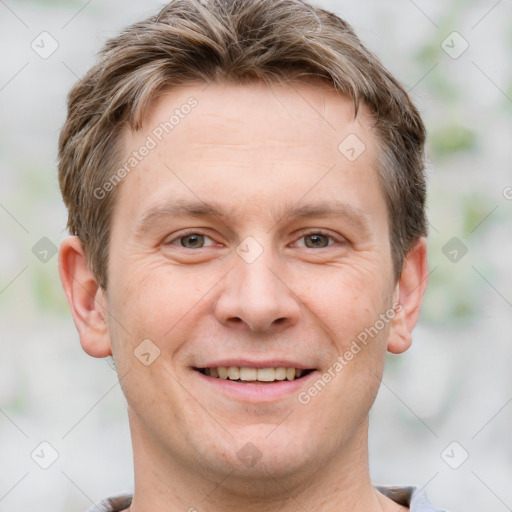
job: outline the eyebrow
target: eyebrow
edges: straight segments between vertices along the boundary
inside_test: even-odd
[[[135,228],[136,234],[142,234],[153,226],[155,222],[161,219],[171,217],[217,217],[225,220],[228,216],[221,208],[213,204],[208,204],[199,200],[174,200],[160,203],[152,207],[142,214]]]
[[[336,200],[323,203],[308,203],[304,204],[296,203],[279,210],[270,208],[275,221],[273,228],[285,220],[326,217],[336,217],[344,219],[365,235],[370,233],[370,223],[366,214],[359,208]],[[151,228],[158,221],[170,217],[215,217],[225,222],[234,213],[234,209],[225,210],[221,206],[214,203],[207,203],[200,200],[178,200],[162,202],[150,208],[142,214],[135,228],[136,234],[142,234]]]

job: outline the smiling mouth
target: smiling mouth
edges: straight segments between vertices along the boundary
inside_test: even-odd
[[[232,366],[228,367],[220,366],[221,367],[201,368],[193,368],[208,377],[226,380],[230,380],[243,383],[271,383],[283,381],[291,381],[299,379],[314,371],[314,369],[286,368],[287,367],[261,368]]]

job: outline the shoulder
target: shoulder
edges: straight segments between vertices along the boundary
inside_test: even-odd
[[[106,498],[97,504],[90,508],[88,512],[120,512],[129,507],[131,503],[132,499],[132,493],[120,493]]]
[[[397,503],[409,507],[410,512],[449,512],[444,509],[436,508],[431,504],[422,488],[415,486],[377,486],[374,488]]]

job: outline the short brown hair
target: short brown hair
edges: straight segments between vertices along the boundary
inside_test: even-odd
[[[126,127],[135,130],[141,129],[146,112],[162,89],[195,82],[227,81],[242,84],[257,81],[276,83],[297,79],[320,79],[352,98],[357,116],[359,104],[364,104],[373,115],[380,148],[378,175],[387,202],[390,225],[390,240],[395,276],[400,275],[404,257],[419,237],[426,236],[424,151],[425,129],[420,116],[404,89],[360,41],[348,23],[331,13],[300,0],[173,0],[156,15],[129,27],[116,37],[108,41],[100,53],[98,61],[71,90],[68,99],[68,114],[59,139],[59,183],[68,212],[68,229],[82,241],[90,268],[103,288],[107,287],[107,277],[110,223],[116,195],[114,190],[100,200],[93,192],[110,179],[120,163],[120,140]]]

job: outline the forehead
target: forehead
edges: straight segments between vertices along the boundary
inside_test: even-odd
[[[172,138],[177,142],[206,143],[221,145],[245,144],[244,150],[259,143],[269,147],[269,139],[273,137],[274,145],[296,142],[298,138],[304,142],[316,144],[322,139],[332,147],[332,140],[325,138],[325,131],[329,130],[334,139],[340,139],[344,134],[357,133],[366,138],[373,137],[373,133],[364,133],[371,125],[371,117],[366,107],[362,104],[356,117],[353,101],[341,92],[336,91],[320,80],[309,83],[300,82],[274,83],[253,82],[243,85],[227,82],[204,84],[192,84],[163,91],[150,107],[145,118],[143,133],[151,133],[159,141]],[[127,138],[132,139],[135,134],[130,132]],[[316,138],[311,130],[318,132]]]
[[[339,200],[340,187],[349,195],[356,181],[359,188],[367,190],[359,199],[378,188],[373,166],[377,145],[369,114],[363,106],[355,117],[353,101],[321,83],[310,84],[294,82],[272,85],[256,82],[245,85],[225,83],[193,84],[163,92],[150,108],[141,131],[124,133],[125,160],[138,158],[119,191],[118,203],[128,202],[131,210],[141,216],[152,206],[168,199],[170,195],[202,201],[214,194],[216,199],[247,210],[250,205],[256,211],[275,207],[275,201],[295,202],[307,194],[309,199],[332,197]],[[358,202],[358,198],[352,194],[352,202]],[[268,199],[266,204],[258,199]]]

